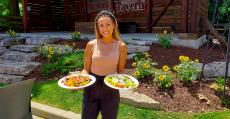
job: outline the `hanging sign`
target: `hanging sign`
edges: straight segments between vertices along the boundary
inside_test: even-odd
[[[125,12],[140,11],[145,10],[146,6],[146,0],[114,0],[115,6],[116,13],[117,12]]]

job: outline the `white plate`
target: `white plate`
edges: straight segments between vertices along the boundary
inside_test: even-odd
[[[104,81],[105,84],[110,87],[114,89],[121,90],[128,90],[138,87],[139,83],[139,81],[135,78],[129,75],[123,74],[115,74],[113,75],[107,75],[110,76],[114,76],[118,75],[119,77],[119,75],[128,76],[136,85],[136,87],[128,88],[124,88],[116,87],[112,85],[105,80]]]
[[[76,87],[70,87],[64,84],[64,82],[66,81],[66,77],[68,76],[66,76],[62,78],[58,81],[58,85],[63,88],[68,89],[81,89],[89,86],[95,83],[96,79],[94,76],[85,74],[73,74],[71,75],[67,75],[70,76],[80,76],[78,75],[83,76],[88,76],[92,79],[91,80],[87,85]]]

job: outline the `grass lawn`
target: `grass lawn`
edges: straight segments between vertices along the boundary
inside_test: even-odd
[[[83,91],[81,90],[73,91],[60,88],[57,84],[57,81],[53,80],[51,80],[44,83],[36,83],[34,84],[32,94],[33,92],[33,97],[32,99],[33,101],[49,105],[55,107],[70,111],[72,111],[76,113],[81,113],[82,107],[81,109]],[[228,110],[221,112],[198,113],[192,113],[176,112],[172,112],[158,111],[156,110],[139,108],[131,106],[124,104],[121,103],[119,109],[118,119],[230,119],[230,110]]]

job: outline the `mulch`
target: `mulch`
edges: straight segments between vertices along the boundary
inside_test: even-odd
[[[171,89],[165,90],[161,89],[156,86],[150,78],[140,80],[140,86],[135,90],[138,92],[146,95],[161,103],[163,110],[167,111],[180,112],[199,112],[216,111],[220,111],[226,108],[230,109],[230,103],[224,107],[222,106],[220,97],[222,96],[222,93],[213,91],[209,86],[215,81],[211,80],[204,80],[194,81],[186,85],[176,79],[174,80],[174,84]],[[171,67],[179,63],[178,56],[183,55],[188,56],[193,59],[198,59],[202,62],[204,55],[206,45],[201,46],[199,49],[193,49],[184,47],[170,46],[170,48],[164,49],[158,44],[152,44],[148,52],[153,60],[158,63],[158,68],[160,68],[164,65],[167,65]],[[37,80],[37,82],[40,82],[48,80],[58,79],[64,75],[62,75],[56,72],[50,77],[43,77],[40,72],[40,67],[38,67],[29,75],[25,78],[30,78],[35,77]],[[218,45],[214,47],[208,53],[208,57],[206,63],[212,62],[214,60],[218,60],[213,57],[216,57],[220,60],[224,60],[224,55],[222,50],[221,50]],[[58,40],[54,44],[70,45],[77,49],[84,49],[88,41],[84,40],[82,41],[62,40]],[[131,65],[133,60],[127,60],[125,73],[130,74],[135,70]],[[201,94],[205,96],[211,102],[209,103],[202,101],[197,98],[197,94]],[[45,64],[46,60],[40,57],[38,57],[34,59]],[[227,91],[227,97],[230,101],[230,91]],[[230,87],[230,83],[228,83],[229,88]]]

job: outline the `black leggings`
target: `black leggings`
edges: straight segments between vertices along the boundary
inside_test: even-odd
[[[92,85],[84,89],[83,97],[82,110],[82,119],[97,119],[97,117],[99,113],[100,110],[101,112],[102,118],[105,119],[117,119],[118,110],[119,106],[120,98],[119,91],[115,89],[113,89],[109,87],[104,84],[104,77],[106,76],[99,76],[95,74],[92,73],[90,74],[96,77],[96,82]]]

